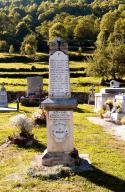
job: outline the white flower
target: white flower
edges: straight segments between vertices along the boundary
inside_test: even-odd
[[[25,115],[23,114],[19,114],[15,116],[10,119],[11,124],[15,127],[19,128],[21,132],[27,133],[31,133],[33,127],[33,123],[32,120]]]

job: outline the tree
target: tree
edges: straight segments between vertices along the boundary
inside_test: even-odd
[[[94,54],[92,58],[88,58],[89,65],[88,66],[86,70],[87,74],[87,75],[101,77],[104,79],[108,77],[109,73],[109,69],[107,57],[106,51],[106,47],[104,46],[100,46],[102,47],[97,47],[97,49],[96,49]]]
[[[110,76],[115,79],[118,78],[120,78],[124,76],[125,74],[125,41],[124,43],[121,39],[121,41],[116,40],[112,43],[111,41],[108,45],[107,48],[107,52],[108,62],[110,70]]]
[[[98,77],[115,79],[120,78],[122,78],[125,74],[125,43],[122,41],[114,41],[116,42],[111,42],[106,45],[104,44],[101,45],[103,46],[98,46],[92,59],[90,59],[88,60],[92,63],[88,66],[87,73],[89,75],[98,76]]]
[[[35,34],[32,34],[28,35],[25,37],[23,43],[22,41],[21,50],[21,54],[31,55],[35,55],[37,48],[37,42]]]
[[[91,16],[85,16],[80,18],[79,17],[78,23],[75,28],[74,31],[74,36],[76,40],[82,44],[86,45],[85,44],[89,45],[87,44],[92,41],[94,42],[96,38],[94,37],[96,37],[94,27],[94,22],[95,22],[93,17]]]
[[[66,31],[63,25],[64,24],[62,24],[60,22],[53,24],[54,25],[50,28],[49,33],[49,39],[50,41],[57,37],[61,37],[62,39],[66,39]]]
[[[27,24],[25,22],[21,21],[21,23],[20,21],[16,27],[16,36],[21,42],[25,36],[31,33],[31,31]]]

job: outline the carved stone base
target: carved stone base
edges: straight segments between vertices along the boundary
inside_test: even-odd
[[[70,153],[66,152],[59,153],[55,152],[51,153],[52,152],[47,152],[47,150],[46,149],[42,155],[40,155],[36,156],[35,160],[33,162],[33,167],[51,167],[61,165],[65,167],[65,166],[68,167],[80,167],[80,170],[82,167],[82,170],[92,170],[92,168],[91,163],[87,154],[82,154],[78,155],[78,153],[76,149],[74,149],[74,151]]]
[[[62,152],[63,153],[59,152],[49,152],[45,151],[41,158],[41,161],[42,165],[47,166],[63,165],[65,166],[74,165],[75,163],[75,159],[71,157],[70,153]]]

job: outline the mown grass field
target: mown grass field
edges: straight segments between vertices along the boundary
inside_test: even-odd
[[[47,75],[48,77],[48,63],[46,60],[47,54],[41,53],[37,53],[37,57],[42,58],[42,60],[43,61],[38,61],[40,62],[34,60],[33,62],[12,62],[0,63],[0,83],[5,82],[7,90],[10,91],[12,90],[17,91],[25,91],[27,88],[27,81],[26,79],[27,76],[38,75]],[[99,86],[101,78],[87,77],[85,75],[85,70],[84,70],[89,64],[91,64],[86,61],[85,57],[93,55],[91,54],[82,54],[82,56],[77,53],[70,52],[70,57],[71,59],[69,63],[70,70],[71,76],[70,80],[71,84],[71,91],[76,92],[88,92],[93,84],[95,86],[95,90],[97,93],[100,89],[101,87],[100,84]],[[48,89],[48,78],[44,76],[43,81],[43,88],[46,92]],[[0,58],[4,58],[8,57],[10,58],[16,56],[20,56],[17,54],[15,55],[5,54],[0,53]],[[32,71],[32,70],[33,65],[37,70],[38,71]],[[43,72],[40,72],[39,69],[43,69]],[[26,77],[25,77],[21,77],[21,75],[25,75]],[[30,70],[28,71],[23,71],[23,69],[26,70]],[[12,75],[16,75],[16,77],[11,76]],[[14,69],[18,70],[20,71],[15,71]],[[5,75],[4,77],[2,76]],[[20,76],[19,78],[17,77]]]
[[[33,132],[35,137],[40,143],[40,148],[20,148],[15,145],[8,146],[3,149],[0,148],[0,192],[11,192],[9,191],[17,192],[57,192],[111,192],[109,191],[118,192],[125,192],[125,153],[124,149],[125,147],[125,143],[117,140],[112,136],[106,133],[105,132],[102,127],[93,124],[86,119],[87,116],[91,116],[95,115],[93,112],[93,107],[86,105],[79,105],[77,109],[74,113],[74,140],[75,146],[79,151],[81,153],[89,154],[94,170],[91,172],[86,172],[79,174],[73,175],[69,177],[60,178],[56,180],[45,180],[38,178],[30,178],[27,174],[27,169],[31,166],[31,162],[37,154],[42,154],[42,153],[46,147],[46,126],[34,127]],[[14,134],[19,134],[16,130],[9,125],[9,118],[17,113],[0,113],[0,144],[2,145],[8,136]],[[20,107],[20,113],[25,113],[31,116],[33,111],[37,108],[32,108]]]

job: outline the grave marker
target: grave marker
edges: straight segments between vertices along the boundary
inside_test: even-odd
[[[32,77],[27,77],[27,86],[28,84],[27,92],[27,96],[36,95],[40,95],[41,89],[42,91],[43,84],[42,80],[43,80],[41,76],[36,76]]]
[[[8,107],[8,102],[7,93],[3,82],[0,92],[0,107]]]
[[[70,164],[74,164],[75,160],[76,159],[72,158],[70,154],[73,153],[74,149],[73,136],[73,110],[77,105],[76,100],[71,98],[70,85],[69,68],[68,61],[69,61],[67,53],[68,49],[68,45],[61,40],[60,39],[56,39],[55,41],[50,44],[50,48],[49,69],[49,95],[48,99],[43,102],[42,101],[42,106],[46,109],[47,113],[47,149],[42,157],[42,164],[47,166],[51,166],[61,164],[66,165]]]

